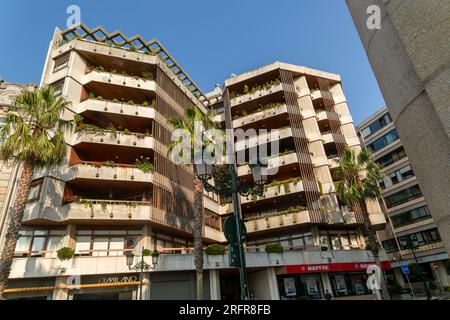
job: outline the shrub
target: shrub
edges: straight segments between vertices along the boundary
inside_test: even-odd
[[[221,255],[225,254],[225,246],[218,244],[210,244],[212,245],[208,245],[205,249],[205,253],[209,255]]]
[[[116,98],[115,97],[112,101],[112,102],[117,103],[120,101]]]
[[[133,105],[134,103],[134,101],[133,100],[129,100],[128,103],[128,105]]]
[[[74,249],[68,247],[64,247],[57,250],[57,256],[61,261],[68,260],[72,259],[74,255]]]
[[[135,164],[136,168],[137,168],[144,173],[154,172],[154,166],[150,161],[149,162],[150,158],[146,158],[144,159],[141,155],[141,159],[136,159]]]
[[[153,252],[149,249],[143,249],[143,256],[151,256]]]
[[[267,244],[265,247],[265,252],[270,253],[282,253],[284,250],[281,244],[279,243],[274,243],[272,244]]]
[[[148,102],[146,101],[145,100],[142,104],[143,107],[147,107],[148,106]]]

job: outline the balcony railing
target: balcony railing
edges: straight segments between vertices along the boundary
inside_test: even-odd
[[[256,202],[262,200],[285,195],[292,194],[304,191],[302,182],[300,177],[296,177],[298,178],[293,178],[288,180],[279,182],[275,181],[270,184],[266,185],[264,194],[262,197],[258,196],[253,196],[241,197],[241,203],[245,203]]]

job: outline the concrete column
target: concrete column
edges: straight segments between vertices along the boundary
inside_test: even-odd
[[[145,224],[143,228],[142,237],[140,243],[140,245],[141,249],[143,247],[147,249],[153,250],[156,249],[152,247],[151,239],[152,235],[152,226],[148,224],[146,226]]]
[[[394,276],[396,280],[400,285],[404,287],[408,285],[404,281],[404,277],[403,279],[402,273],[400,268],[394,268],[393,270]]]
[[[151,298],[151,273],[144,273],[143,275],[142,294],[142,300],[150,300]],[[138,293],[139,295],[139,286],[137,291]]]
[[[252,273],[248,275],[249,285],[249,290],[252,295],[258,300],[280,300],[279,292],[278,287],[275,271],[273,267],[268,268],[257,272]]]
[[[68,224],[66,228],[66,232],[64,237],[63,240],[63,247],[68,247],[74,249],[76,244],[76,225],[72,224]]]
[[[280,300],[278,285],[275,270],[272,266],[270,269],[269,267],[267,271],[268,275],[268,279],[270,292],[271,300]]]
[[[218,270],[210,270],[209,272],[210,292],[211,300],[221,300],[221,296],[220,279],[220,271]]]
[[[332,289],[332,288],[328,273],[320,273],[323,286],[324,294],[326,289],[327,290],[331,293],[333,292]]]
[[[53,292],[52,299],[53,300],[68,300],[69,296],[69,290],[66,288],[58,288],[61,286],[66,286],[68,277],[62,276],[64,277],[57,277],[55,281],[55,288]]]

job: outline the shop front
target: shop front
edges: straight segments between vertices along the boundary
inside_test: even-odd
[[[308,265],[298,265],[286,266],[284,271],[277,275],[278,286],[281,299],[324,299],[324,292],[327,290],[332,293],[335,298],[340,298],[353,297],[357,298],[372,294],[371,290],[368,289],[366,284],[369,276],[366,269],[374,263],[357,263],[312,264]],[[388,262],[382,262],[381,265],[382,270],[390,270],[392,265]]]

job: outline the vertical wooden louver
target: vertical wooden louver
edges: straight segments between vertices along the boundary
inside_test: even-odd
[[[288,118],[289,120],[295,145],[304,190],[311,222],[316,223],[326,223],[326,218],[321,209],[320,204],[320,197],[321,193],[314,172],[314,167],[311,155],[308,148],[308,141],[302,120],[301,110],[298,102],[292,75],[291,73],[285,70],[280,70],[280,75],[287,107]]]
[[[156,98],[157,110],[152,133],[153,137],[156,141],[154,152],[154,163],[155,169],[153,189],[153,201],[154,211],[153,218],[160,223],[180,229],[180,230],[192,233],[192,228],[194,201],[193,183],[194,179],[193,170],[192,166],[179,166],[175,164],[168,158],[167,147],[171,142],[171,130],[166,120],[173,116],[182,117],[184,114],[184,110],[194,104],[172,81],[160,68],[157,68],[156,85]]]

